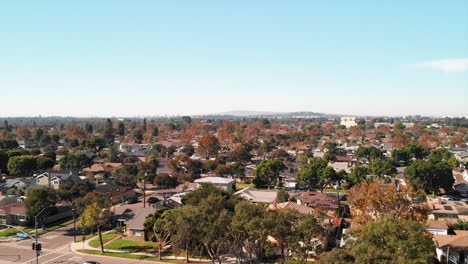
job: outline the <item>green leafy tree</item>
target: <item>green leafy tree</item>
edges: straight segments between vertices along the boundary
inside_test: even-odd
[[[99,235],[100,246],[101,248],[101,252],[104,253],[104,246],[102,238],[102,231],[103,225],[111,218],[111,214],[107,208],[103,208],[97,203],[94,203],[87,205],[84,211],[81,215],[79,219],[79,225],[84,229],[88,229],[96,227]]]
[[[83,169],[84,168],[90,167],[92,163],[92,159],[88,158],[85,154],[69,154],[65,156],[59,161],[59,163],[61,168],[63,169],[67,169],[75,171],[79,171]]]
[[[378,159],[381,158],[382,154],[381,150],[375,147],[371,147],[373,146],[369,147],[359,147],[356,152],[356,156],[359,157],[364,157],[370,160]]]
[[[57,193],[54,189],[46,188],[40,188],[38,189],[29,189],[26,194],[26,198],[25,203],[26,213],[29,217],[33,217],[39,214],[43,210],[44,210],[38,218],[39,222],[44,230],[45,226],[45,220],[49,214],[47,213],[52,212],[59,200]]]
[[[41,171],[45,171],[52,168],[55,164],[55,161],[49,158],[41,156],[37,157],[36,158],[36,166],[37,170]]]
[[[249,263],[255,263],[263,259],[269,231],[265,228],[266,210],[262,205],[252,204],[246,201],[242,201],[235,206],[235,212],[231,224],[231,228],[232,243],[231,250],[236,257],[241,261],[245,260]]]
[[[349,188],[355,185],[359,184],[367,179],[367,175],[369,174],[368,170],[365,166],[359,165],[352,168],[350,173],[347,176],[347,180],[348,186]]]
[[[277,159],[272,159],[270,160],[264,160],[259,163],[256,167],[254,173],[255,179],[254,177],[253,183],[257,186],[267,185],[269,189],[274,184],[279,185],[279,177],[281,172],[287,168],[281,160]]]
[[[8,164],[7,167],[10,174],[10,175],[17,176],[31,176],[33,172],[37,169],[37,158],[33,156],[26,155],[24,156],[16,156],[12,157],[8,160]]]
[[[405,169],[405,173],[408,179],[412,185],[418,188],[422,188],[428,192],[438,193],[440,188],[447,190],[451,190],[454,182],[452,171],[452,167],[445,161],[436,162],[423,160],[414,161],[410,166]]]
[[[375,159],[377,160],[373,160],[369,163],[369,167],[368,170],[370,174],[375,175],[381,177],[387,175],[394,175],[397,171],[394,165],[389,161],[381,161],[383,160]]]
[[[9,150],[18,148],[19,146],[17,141],[13,139],[5,138],[0,138],[0,149]]]
[[[176,177],[169,176],[171,175],[164,173],[157,175],[154,180],[154,185],[155,183],[158,187],[165,188],[173,188],[177,187],[178,183],[178,182]]]
[[[325,248],[326,242],[321,238],[325,237],[326,230],[322,226],[317,220],[317,219],[309,215],[304,215],[297,218],[293,225],[294,230],[293,233],[294,236],[289,244],[289,246],[294,256],[296,257],[297,263],[301,264],[305,264],[311,251],[317,254]]]
[[[276,202],[280,203],[287,202],[289,201],[290,197],[290,195],[284,190],[279,190],[277,193]]]
[[[354,263],[359,263],[408,264],[431,263],[435,252],[435,245],[430,236],[426,234],[424,225],[415,221],[405,221],[401,223],[391,220],[384,220],[376,222],[370,222],[361,228],[352,232],[351,235],[356,240],[350,240],[346,249],[355,259]]]
[[[166,247],[171,244],[171,239],[176,233],[178,229],[177,225],[175,221],[177,214],[177,210],[158,210],[158,212],[163,212],[160,216],[155,219],[152,229],[158,244],[158,255],[160,260],[162,260],[162,249]]]
[[[5,151],[1,149],[0,150],[0,169],[1,173],[7,172],[8,169],[7,166],[9,158]]]
[[[332,183],[337,180],[337,176],[335,170],[328,166],[328,160],[324,158],[312,158],[305,166],[300,169],[297,178],[300,185],[306,186],[310,189],[318,188],[322,191],[328,185]]]

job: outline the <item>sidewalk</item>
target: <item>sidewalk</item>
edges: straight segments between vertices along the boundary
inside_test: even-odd
[[[100,253],[100,247],[96,248],[90,246],[89,243],[92,239],[93,240],[97,238],[95,237],[92,238],[87,240],[83,242],[74,242],[70,244],[70,248],[73,252],[81,254],[85,254],[87,253],[79,252],[79,250],[86,250],[99,251]],[[145,253],[141,252],[134,252],[117,250],[105,249],[105,252],[112,253],[121,253],[139,256],[145,256],[149,257],[158,258],[158,254]],[[198,262],[207,263],[211,263],[211,259],[205,259],[189,258],[190,261],[195,263]],[[185,260],[185,257],[168,256],[164,256],[164,260]],[[104,232],[103,235],[107,233],[114,231],[112,230],[106,232]],[[153,261],[156,263],[160,263],[162,262]],[[230,261],[228,262],[224,262],[226,263],[230,263]]]

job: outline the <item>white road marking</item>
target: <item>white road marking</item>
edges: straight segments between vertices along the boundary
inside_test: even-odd
[[[72,252],[68,252],[68,253],[61,255],[57,257],[51,259],[44,262],[41,263],[44,264],[50,262],[54,260],[70,254],[72,254]]]
[[[65,249],[69,247],[69,245],[65,245],[67,246],[62,247],[48,253],[44,254],[40,256],[39,255],[39,259],[43,257],[57,252],[58,251],[64,250]],[[32,258],[34,259],[31,259],[25,262],[22,263],[25,264],[31,263],[31,262],[36,260],[36,258]],[[68,254],[71,252],[67,253]]]

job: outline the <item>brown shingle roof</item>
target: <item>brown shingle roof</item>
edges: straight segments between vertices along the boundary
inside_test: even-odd
[[[462,249],[468,249],[468,231],[466,230],[456,230],[456,234],[454,235],[434,235],[434,241],[435,239],[439,248],[448,247],[446,246]]]
[[[312,208],[289,201],[290,202],[278,203],[274,203],[269,205],[269,209],[272,210],[285,210],[289,209],[294,210],[301,214],[308,215],[314,214],[312,213],[314,212],[313,208]]]
[[[427,228],[444,229],[448,229],[447,223],[445,221],[439,220],[428,220],[425,225]]]

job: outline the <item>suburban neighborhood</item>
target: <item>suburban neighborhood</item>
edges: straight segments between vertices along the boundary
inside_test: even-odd
[[[0,183],[0,223],[3,243],[22,243],[34,237],[36,225],[41,232],[54,232],[52,227],[74,226],[70,231],[73,236],[70,247],[78,253],[108,256],[114,254],[132,259],[194,262],[366,263],[366,258],[374,258],[374,248],[382,246],[366,240],[379,234],[363,235],[363,232],[375,232],[372,228],[394,228],[417,238],[404,258],[423,262],[465,263],[468,257],[468,178],[465,154],[468,153],[466,120],[414,117],[380,120],[349,117],[319,117],[308,120],[303,118],[243,118],[244,119],[196,118],[186,116],[164,120],[141,119],[50,120],[50,119],[6,119],[0,129],[0,155],[2,177]],[[389,237],[390,240],[410,241],[408,237]],[[383,231],[385,235],[392,236],[394,229]],[[359,243],[367,243],[367,249],[358,248]],[[397,251],[389,245],[387,255]],[[47,247],[47,242],[38,237],[43,247]],[[28,140],[28,148],[18,142]]]

